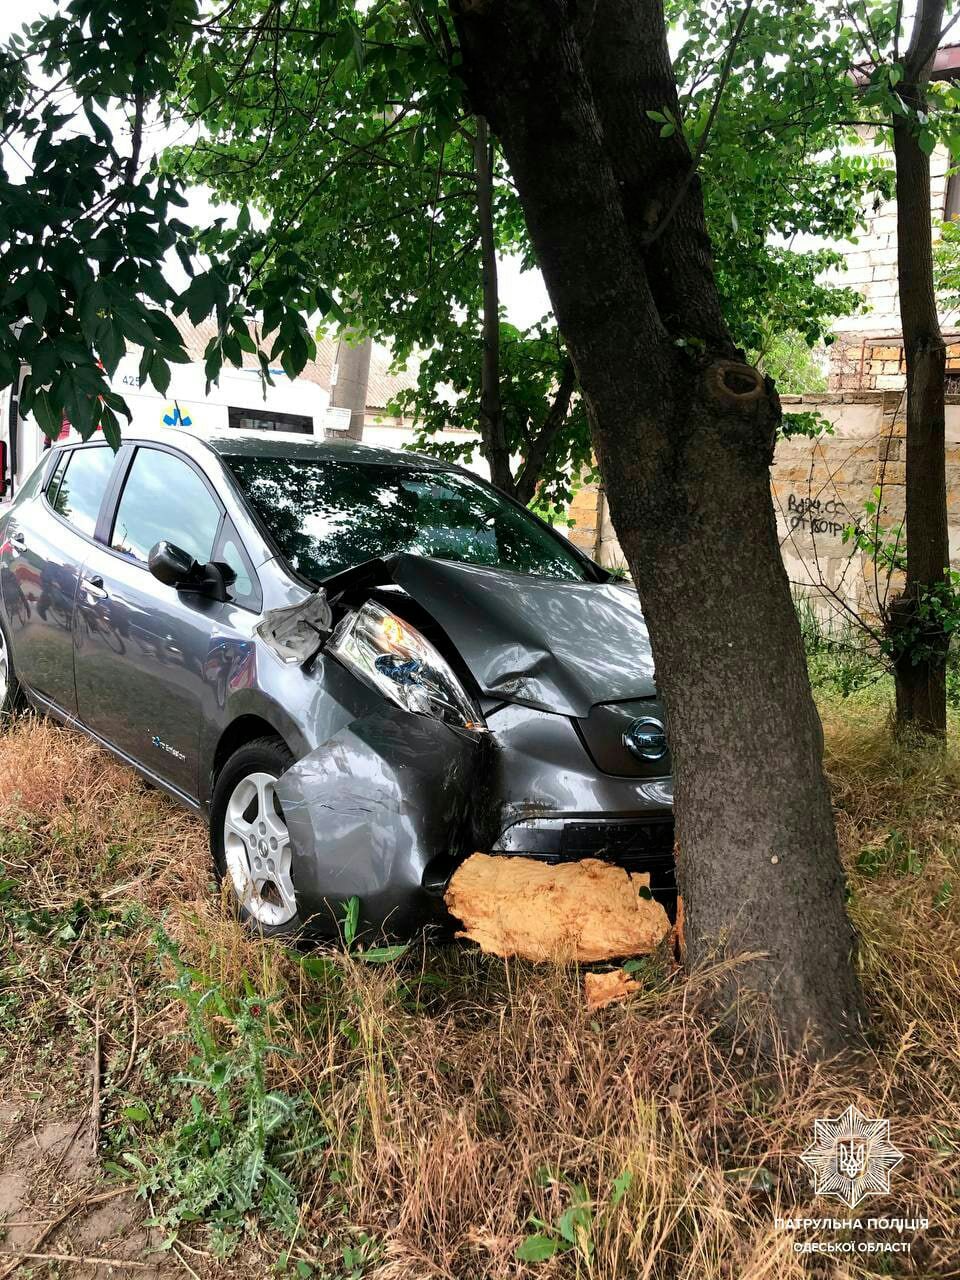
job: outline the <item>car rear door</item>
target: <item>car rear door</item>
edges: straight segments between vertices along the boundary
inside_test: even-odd
[[[216,713],[217,688],[216,656],[231,639],[249,639],[253,618],[233,602],[219,602],[196,593],[180,593],[154,579],[146,565],[150,549],[162,538],[180,547],[201,563],[220,557],[228,525],[223,507],[208,479],[193,462],[170,447],[142,444],[135,447],[117,489],[116,509],[102,546],[93,550],[85,562],[77,606],[78,634],[75,662],[79,716],[95,733],[189,798],[197,797],[201,718]]]
[[[77,710],[74,674],[74,641],[75,607],[82,566],[92,547],[105,500],[115,475],[116,455],[107,444],[99,442],[58,450],[45,473],[41,491],[16,504],[9,514],[0,567],[5,617],[9,627],[13,660],[18,677],[33,695],[55,710],[73,716]]]

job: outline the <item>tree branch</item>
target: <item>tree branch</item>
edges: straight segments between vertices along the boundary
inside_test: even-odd
[[[131,143],[131,152],[125,167],[124,180],[126,185],[131,185],[135,178],[139,164],[142,145],[142,138],[144,115],[144,95],[141,91],[136,94],[135,103],[135,110]]]
[[[515,497],[526,505],[533,499],[547,457],[554,442],[565,424],[576,382],[576,375],[571,359],[566,355],[559,384],[553,403],[540,429],[532,439],[526,451],[524,462],[515,482]]]
[[[513,492],[513,478],[510,463],[510,454],[505,434],[500,393],[500,330],[498,282],[493,211],[493,151],[486,119],[478,115],[473,142],[481,254],[482,293],[483,297],[481,390],[480,403],[480,431],[483,442],[483,452],[490,466],[493,483],[509,492]]]
[[[716,91],[707,119],[691,161],[689,170],[662,219],[646,239],[646,244],[651,245],[657,241],[679,208],[699,167],[728,81],[732,70],[735,53],[743,34],[746,23],[753,6],[754,0],[747,0],[727,49]]]
[[[945,31],[943,24],[945,0],[920,0],[915,19],[910,41],[904,57],[905,81],[912,83],[928,80],[930,67]]]

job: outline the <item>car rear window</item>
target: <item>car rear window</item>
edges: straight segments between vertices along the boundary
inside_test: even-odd
[[[48,494],[48,500],[55,511],[81,532],[92,537],[94,533],[101,503],[114,466],[115,454],[108,445],[89,448],[79,448],[70,451],[64,463],[59,464]]]
[[[313,458],[243,455],[224,458],[290,566],[314,582],[373,558],[403,552],[553,578],[583,581],[589,576],[583,562],[565,540],[483,482],[465,473],[422,467]]]

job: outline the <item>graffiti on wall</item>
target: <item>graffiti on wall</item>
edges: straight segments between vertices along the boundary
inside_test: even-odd
[[[787,497],[787,505],[784,518],[790,531],[809,531],[812,535],[823,534],[830,536],[841,537],[850,520],[844,503],[838,498],[824,499],[791,494]]]

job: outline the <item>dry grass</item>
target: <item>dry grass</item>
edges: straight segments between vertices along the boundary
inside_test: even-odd
[[[209,886],[204,837],[196,824],[75,735],[35,721],[22,721],[4,740],[0,774],[0,855],[19,902],[61,911],[78,899],[96,905],[70,940],[18,938],[12,1016],[0,1011],[7,1099],[50,1093],[59,1077],[37,1071],[50,1043],[82,1083],[91,1003],[97,1000],[106,1025],[105,1131],[115,1146],[148,1150],[159,1134],[123,1125],[121,1107],[133,1097],[147,1102],[159,1127],[183,1101],[168,1082],[187,1055],[182,1008],[169,1003],[147,945],[152,917],[162,915],[188,961],[229,996],[252,988],[279,997],[271,1007],[273,1038],[294,1052],[269,1061],[274,1086],[308,1093],[328,1143],[301,1173],[303,1230],[290,1253],[326,1276],[370,1275],[378,1280],[481,1280],[533,1276],[625,1280],[786,1280],[798,1276],[960,1275],[956,1198],[960,1169],[960,945],[960,753],[903,756],[890,747],[875,709],[845,709],[827,715],[828,759],[876,1034],[872,1050],[848,1061],[810,1066],[782,1055],[772,1063],[752,1059],[751,1039],[723,1040],[698,1009],[707,974],[685,979],[657,961],[644,969],[642,991],[627,1004],[589,1015],[577,971],[503,963],[465,949],[420,947],[399,965],[380,969],[336,953],[324,973],[308,974],[295,955],[249,939],[223,914]],[[912,1254],[813,1260],[793,1254],[794,1235],[776,1228],[775,1217],[847,1215],[840,1203],[812,1199],[797,1154],[810,1142],[814,1117],[840,1113],[850,1102],[891,1119],[891,1136],[908,1158],[894,1176],[895,1195],[866,1202],[861,1216],[928,1217],[929,1232],[905,1232]],[[579,1203],[579,1246],[540,1264],[515,1258],[532,1216],[552,1225]],[[264,1275],[286,1243],[254,1234],[228,1264],[217,1268],[193,1254],[190,1265],[222,1275]],[[133,1003],[139,1011],[139,1049],[123,1088],[110,1089],[129,1061]],[[221,1019],[216,1031],[228,1043],[232,1028]],[[869,1238],[897,1240],[899,1233],[872,1231]]]

